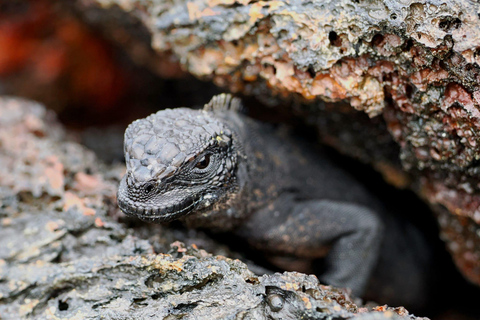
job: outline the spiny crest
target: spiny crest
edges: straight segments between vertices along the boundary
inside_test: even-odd
[[[205,104],[203,110],[208,111],[213,111],[230,110],[238,112],[243,112],[243,107],[240,99],[232,96],[231,94],[227,94],[223,93],[224,94],[217,95],[212,98],[209,103]]]

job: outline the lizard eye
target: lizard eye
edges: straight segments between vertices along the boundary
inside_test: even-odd
[[[152,183],[147,184],[144,188],[144,192],[147,194],[148,194],[153,190],[154,186]]]
[[[210,154],[206,154],[208,155],[203,156],[201,160],[194,166],[199,169],[203,169],[207,168],[210,163]]]

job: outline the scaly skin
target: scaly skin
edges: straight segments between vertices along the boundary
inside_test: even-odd
[[[118,202],[121,209],[126,213],[147,221],[160,222],[174,220],[188,215],[194,212],[204,212],[228,207],[227,203],[237,196],[240,188],[236,174],[241,163],[238,158],[246,157],[238,152],[243,148],[232,139],[234,134],[223,122],[204,111],[196,111],[184,108],[166,110],[134,122],[127,128],[125,135],[125,155],[127,167],[127,173],[121,182],[118,193]]]
[[[325,256],[326,270],[321,279],[329,284],[350,288],[360,296],[365,290],[372,272],[377,264],[379,255],[383,257],[398,255],[403,260],[388,267],[393,269],[397,267],[410,276],[392,282],[398,295],[409,294],[418,299],[411,286],[421,287],[423,279],[415,253],[402,252],[407,245],[400,241],[397,248],[383,248],[389,253],[381,255],[384,223],[392,237],[397,232],[382,212],[382,205],[361,184],[319,152],[271,127],[248,118],[237,112],[240,107],[240,101],[228,95],[218,95],[202,111],[183,108],[161,111],[146,118],[133,122],[127,129],[125,135],[125,153],[127,172],[119,185],[118,200],[120,208],[126,213],[147,221],[159,222],[181,219],[191,226],[233,232],[245,238],[255,247],[273,256],[284,256],[314,259]],[[415,247],[423,247],[416,242]]]

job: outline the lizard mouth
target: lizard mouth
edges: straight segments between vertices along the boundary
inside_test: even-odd
[[[136,217],[142,220],[150,222],[166,222],[178,219],[188,214],[194,210],[201,201],[201,197],[190,196],[175,204],[163,207],[151,206],[144,203],[138,203],[129,199],[122,198],[119,193],[117,197],[117,201],[120,208],[127,215]]]

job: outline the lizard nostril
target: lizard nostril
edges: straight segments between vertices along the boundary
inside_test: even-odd
[[[126,178],[127,187],[128,185],[129,187],[133,185],[134,183],[134,182],[131,176],[128,174]]]

